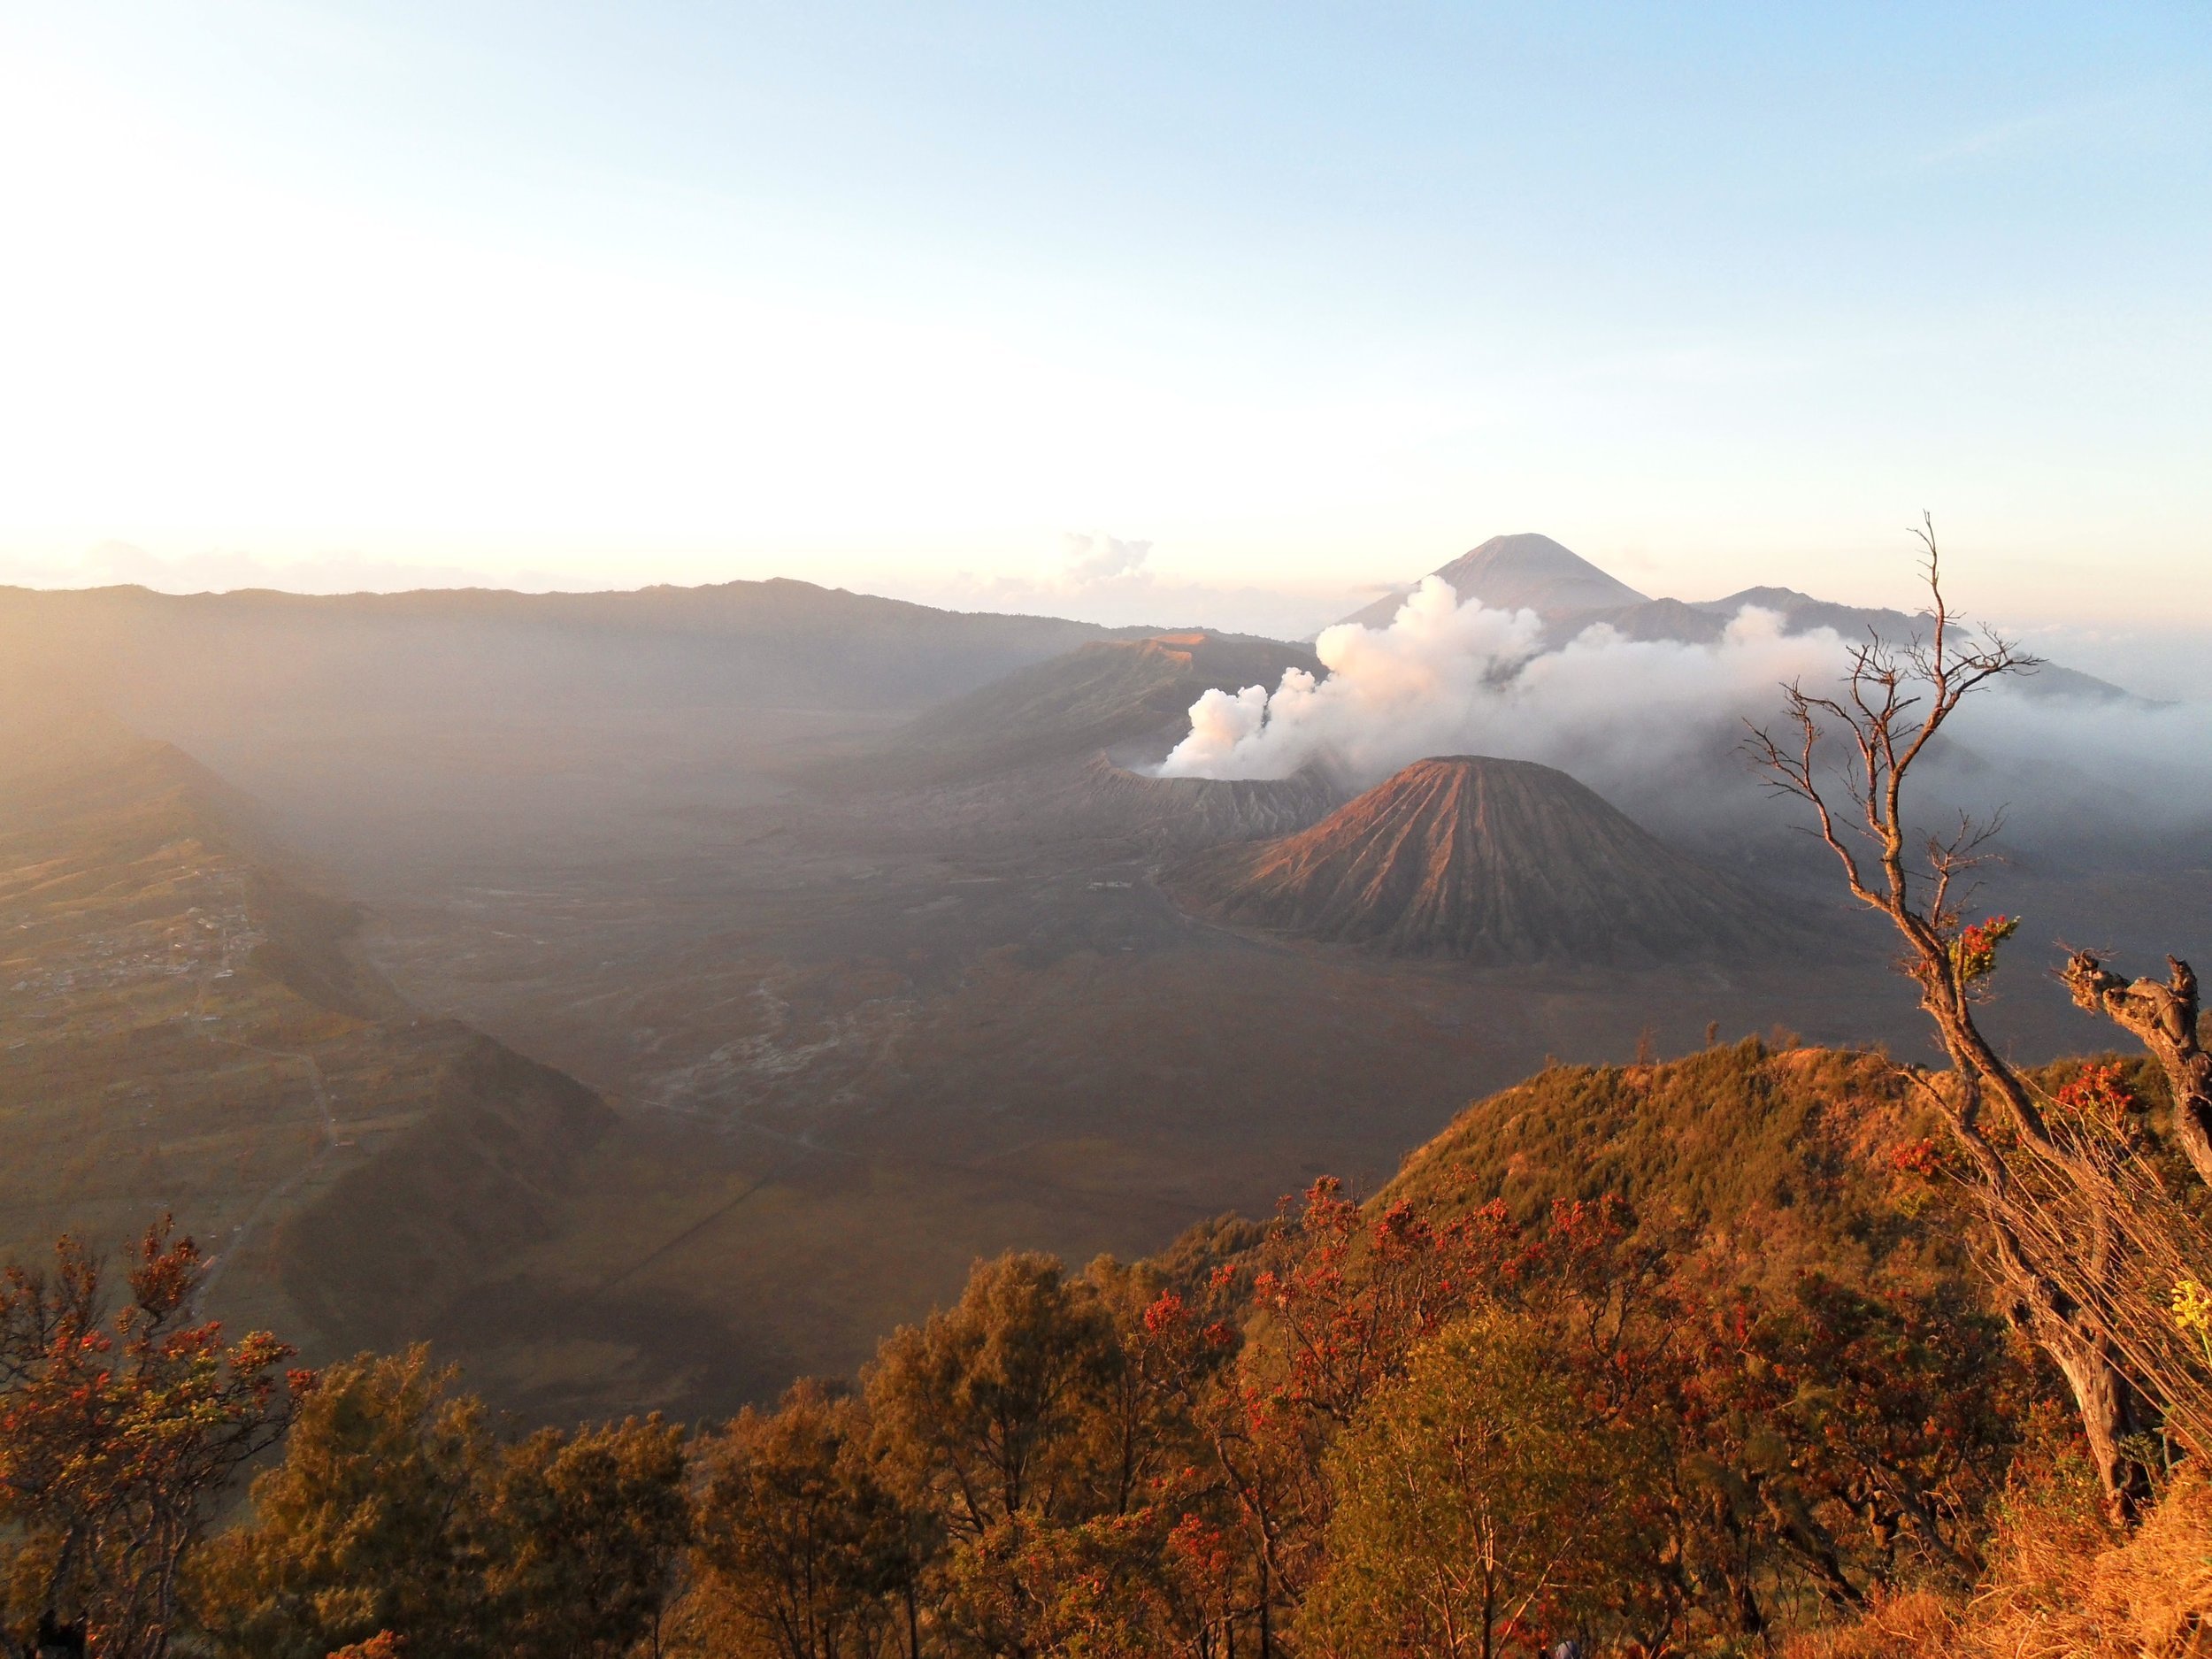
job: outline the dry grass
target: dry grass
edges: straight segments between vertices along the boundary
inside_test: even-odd
[[[1971,1609],[1966,1626],[1975,1650],[2024,1659],[2056,1659],[2060,1655],[2153,1655],[2166,1659],[2212,1652],[2204,1627],[2212,1612],[2212,1483],[2200,1474],[2183,1474],[2131,1540],[2116,1548],[2080,1507],[2048,1505],[2008,1517],[2000,1533],[2000,1548],[1991,1585]]]
[[[1956,1609],[1939,1596],[1923,1590],[1878,1601],[1863,1619],[1851,1625],[1813,1632],[1793,1640],[1785,1650],[1788,1659],[1899,1659],[1923,1654],[1958,1654],[1972,1650],[1962,1646]]]
[[[2183,1471],[2131,1540],[2116,1545],[2102,1524],[2082,1481],[2055,1482],[2016,1497],[2001,1525],[1987,1585],[1963,1605],[1921,1591],[1888,1599],[1853,1625],[1801,1636],[1786,1648],[1790,1659],[1904,1659],[1905,1655],[1938,1653],[1985,1659],[2198,1659],[2212,1654],[2212,1478]]]

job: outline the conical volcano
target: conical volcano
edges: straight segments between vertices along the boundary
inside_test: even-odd
[[[1591,616],[1646,603],[1646,596],[1546,535],[1525,533],[1494,537],[1431,573],[1448,583],[1462,599],[1507,611],[1532,609],[1548,622]],[[1344,619],[1378,628],[1388,626],[1403,602],[1403,594],[1392,594]]]
[[[1722,957],[1772,948],[1792,931],[1763,899],[1742,893],[1708,868],[1669,849],[1567,773],[1529,762],[1455,756],[1418,761],[1302,833],[1279,840],[1217,848],[1173,873],[1169,885],[1189,905],[1217,918],[1314,939],[1363,944],[1391,954],[1455,957],[1479,963],[1635,964]]]

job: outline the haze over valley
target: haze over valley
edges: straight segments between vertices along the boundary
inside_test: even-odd
[[[311,1354],[430,1337],[496,1400],[541,1416],[659,1405],[690,1415],[771,1397],[796,1374],[850,1372],[886,1330],[953,1294],[972,1259],[1010,1248],[1141,1256],[1224,1210],[1256,1214],[1324,1171],[1376,1186],[1470,1099],[1540,1068],[1787,1027],[1821,1043],[1924,1045],[1875,931],[1837,902],[1792,817],[1754,787],[1739,749],[1741,717],[1777,700],[1776,669],[1834,671],[1840,626],[1911,626],[1770,589],[1706,607],[1645,599],[1544,537],[1510,536],[1446,565],[1420,592],[1308,642],[938,611],[789,581],[605,595],[159,595],[134,589],[0,594],[8,707],[5,1075],[19,1145],[0,1231],[20,1248],[68,1224],[111,1230],[165,1205],[218,1248],[211,1306],[307,1333]],[[1988,902],[2025,916],[2037,945],[2087,939],[2133,960],[2205,922],[2199,772],[2177,772],[2154,823],[2113,802],[2084,819],[2077,757],[2052,739],[2043,775],[2006,766],[2018,825]],[[1999,735],[2137,729],[2191,717],[2054,667]],[[2032,1056],[2080,1041],[2062,994],[2024,980],[1992,1012]],[[1964,798],[1983,786],[1966,724],[1943,774]],[[1439,765],[1481,781],[1463,795],[1419,794]],[[1277,730],[1297,741],[1289,761],[1239,762]],[[1257,697],[1266,720],[1211,736]]]

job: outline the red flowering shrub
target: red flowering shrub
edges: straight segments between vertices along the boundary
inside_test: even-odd
[[[1891,1167],[1899,1173],[1932,1179],[1940,1172],[1941,1164],[1935,1142],[1932,1138],[1923,1137],[1898,1143],[1891,1148],[1888,1156]]]
[[[2017,917],[1994,916],[1964,928],[1950,947],[1952,960],[1962,981],[1970,984],[1984,979],[1995,970],[1999,945],[2016,934],[2021,922]]]
[[[2119,1065],[2105,1063],[2086,1064],[2079,1074],[2062,1086],[2054,1096],[2057,1106],[2088,1126],[2109,1133],[2124,1133],[2142,1105]]]
[[[311,1375],[282,1369],[294,1350],[266,1333],[226,1342],[219,1324],[191,1319],[204,1262],[191,1239],[173,1239],[165,1218],[139,1241],[127,1277],[131,1299],[111,1317],[98,1261],[73,1237],[59,1240],[51,1277],[11,1266],[0,1286],[0,1520],[13,1536],[8,1622],[16,1640],[81,1646],[101,1659],[159,1659],[178,1621],[179,1566],[200,1539],[212,1499],[241,1465],[281,1437]]]

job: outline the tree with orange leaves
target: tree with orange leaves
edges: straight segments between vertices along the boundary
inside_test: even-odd
[[[163,1659],[178,1623],[180,1569],[203,1534],[212,1502],[240,1466],[281,1437],[312,1374],[283,1369],[294,1350],[265,1333],[227,1342],[218,1322],[195,1320],[193,1301],[204,1269],[198,1248],[163,1218],[137,1244],[127,1272],[130,1300],[111,1315],[100,1261],[73,1236],[60,1240],[50,1274],[9,1267],[0,1286],[0,1570],[4,1575],[9,1639],[33,1652],[76,1652],[101,1659]]]
[[[1325,1177],[1298,1201],[1286,1200],[1249,1267],[1224,1267],[1209,1287],[1216,1317],[1206,1326],[1236,1351],[1217,1384],[1193,1391],[1188,1404],[1230,1496],[1250,1559],[1252,1582],[1245,1596],[1262,1659],[1276,1649],[1279,1614],[1294,1609],[1318,1568],[1333,1493],[1326,1465],[1330,1448],[1377,1391],[1401,1374],[1413,1348],[1463,1311],[1505,1272],[1520,1240],[1501,1207],[1436,1226],[1402,1203],[1375,1217],[1344,1194],[1340,1181]]]

